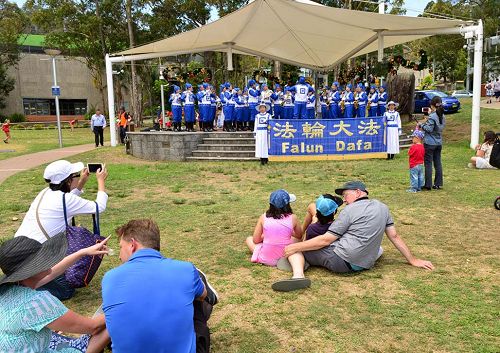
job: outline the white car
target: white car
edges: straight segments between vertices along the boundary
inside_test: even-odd
[[[451,96],[458,97],[456,98],[472,97],[473,95],[473,93],[469,91],[465,90],[456,90],[452,92]]]

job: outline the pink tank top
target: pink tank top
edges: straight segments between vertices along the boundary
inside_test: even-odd
[[[290,215],[281,219],[265,218],[263,226],[263,243],[257,245],[254,251],[251,261],[265,264],[271,266],[276,266],[277,261],[284,256],[284,247],[292,243],[293,227],[292,215]]]

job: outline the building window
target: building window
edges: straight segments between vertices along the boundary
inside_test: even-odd
[[[27,98],[23,98],[24,115],[56,115],[55,99],[47,99]],[[87,113],[87,100],[83,99],[60,99],[59,101],[60,115],[83,115]]]

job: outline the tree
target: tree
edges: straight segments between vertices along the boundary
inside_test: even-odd
[[[63,55],[80,58],[90,70],[94,83],[101,93],[102,108],[106,110],[107,102],[105,87],[105,82],[103,81],[105,64],[104,59],[105,54],[122,50],[128,47],[125,37],[127,39],[126,22],[123,17],[121,2],[112,0],[82,0],[77,2],[70,0],[28,0],[24,6],[33,24],[46,34],[45,42],[46,46],[53,46],[61,50]]]
[[[7,68],[12,65],[16,65],[19,59],[19,50],[18,39],[29,22],[27,18],[17,5],[4,0],[0,0],[0,108],[5,108],[5,99],[14,88],[15,80],[7,75]]]

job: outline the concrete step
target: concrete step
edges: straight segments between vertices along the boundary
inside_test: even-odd
[[[196,157],[192,156],[194,157],[187,157],[186,159],[189,161],[257,161],[260,159],[253,157]]]
[[[202,144],[198,145],[197,150],[201,150],[230,151],[254,151],[255,149],[255,145],[249,144]]]
[[[245,132],[246,131],[230,132],[219,131],[215,132],[207,133],[207,134],[209,138],[253,138],[253,132],[249,131]]]
[[[193,157],[254,157],[255,155],[255,151],[227,151],[219,150],[221,151],[214,150],[216,151],[210,150],[196,150],[191,153],[193,153]]]
[[[203,144],[247,144],[254,145],[256,140],[252,137],[246,138],[240,137],[230,138],[232,137],[218,138],[214,138],[211,137],[207,138],[203,138]],[[227,133],[230,134],[232,133]]]

